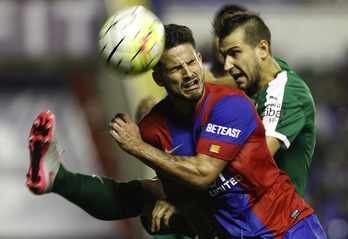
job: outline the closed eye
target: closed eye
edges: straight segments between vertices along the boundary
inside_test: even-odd
[[[196,60],[194,59],[192,60],[191,60],[185,64],[189,65],[193,64]]]
[[[175,66],[169,69],[169,72],[172,73],[173,73],[183,68],[183,67],[182,65],[178,65],[176,66]],[[187,62],[186,61],[186,65],[191,65],[197,62],[196,59],[193,59]]]
[[[175,66],[174,68],[173,66],[170,70],[169,68],[169,72],[175,72],[183,67],[179,66]]]

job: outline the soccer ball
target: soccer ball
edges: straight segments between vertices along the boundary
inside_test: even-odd
[[[117,12],[106,21],[99,33],[98,45],[100,52],[100,56],[103,62],[108,66],[120,72],[127,74],[137,74],[145,72],[153,68],[159,61],[164,49],[165,41],[165,32],[163,24],[156,15],[149,10],[142,6],[131,6]]]

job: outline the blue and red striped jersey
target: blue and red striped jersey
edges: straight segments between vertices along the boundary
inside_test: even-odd
[[[158,103],[151,111],[139,124],[140,131],[144,141],[169,154],[185,156],[193,156],[199,153],[208,155],[223,160],[231,161],[207,191],[199,194],[202,202],[209,215],[213,216],[224,234],[223,238],[257,237],[262,238],[282,238],[287,230],[303,218],[313,213],[313,209],[295,192],[295,188],[286,174],[277,167],[268,149],[265,137],[265,129],[257,113],[252,101],[247,97],[243,91],[206,82],[204,96],[200,102],[194,115],[190,117],[181,114],[167,98]],[[166,180],[161,174],[161,179]]]

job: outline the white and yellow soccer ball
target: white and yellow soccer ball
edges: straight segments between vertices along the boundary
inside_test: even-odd
[[[99,34],[98,45],[101,59],[107,66],[118,71],[119,72],[127,74],[137,74],[145,72],[153,68],[159,61],[164,49],[165,41],[165,32],[163,24],[156,15],[144,7],[139,5],[137,6],[128,7],[114,13],[104,24]]]

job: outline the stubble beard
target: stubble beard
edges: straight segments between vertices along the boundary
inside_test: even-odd
[[[176,92],[170,88],[166,87],[166,90],[168,94],[178,99],[193,103],[195,103],[199,101],[202,97],[204,92],[204,87],[198,92],[194,94],[186,95],[183,94],[179,92]]]
[[[251,81],[249,85],[248,85],[246,90],[245,91],[246,94],[250,97],[254,95],[254,94],[258,92],[259,88],[259,83],[261,79],[259,74],[257,74],[257,76],[253,79],[255,80]]]
[[[258,65],[256,68],[255,66],[254,74],[252,76],[252,80],[249,81],[247,86],[245,90],[245,93],[250,97],[254,95],[254,94],[258,92],[259,88],[259,84],[261,80],[260,72],[261,72],[260,68]]]

